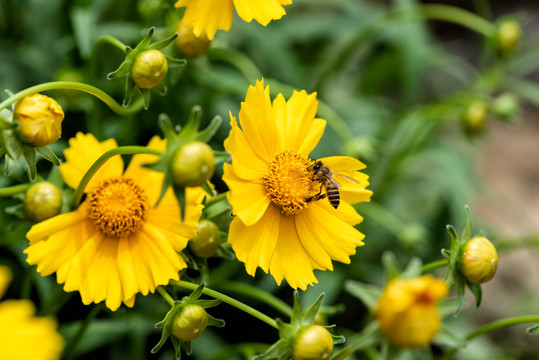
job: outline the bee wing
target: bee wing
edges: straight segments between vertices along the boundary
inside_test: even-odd
[[[348,176],[343,174],[336,173],[332,174],[343,179],[349,182],[350,182],[354,183],[359,184],[359,181],[356,180],[351,177]]]

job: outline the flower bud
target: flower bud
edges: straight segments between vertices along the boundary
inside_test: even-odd
[[[493,101],[492,105],[492,109],[495,114],[500,118],[504,120],[511,120],[515,118],[518,114],[520,110],[520,106],[517,97],[513,94],[509,93],[505,93],[500,95]]]
[[[332,354],[334,346],[332,337],[328,330],[322,326],[318,325],[310,325],[300,329],[299,334],[298,334],[293,346],[293,351],[292,360],[325,360],[330,358]]]
[[[17,103],[14,110],[14,118],[19,122],[18,132],[21,140],[35,146],[46,146],[52,144],[60,137],[62,130],[61,124],[64,117],[64,112],[58,103],[53,99],[44,95],[39,94],[35,94],[24,98]]]
[[[498,45],[500,50],[503,55],[510,55],[516,48],[522,36],[522,29],[519,23],[513,19],[507,19],[500,24],[498,28],[497,37]]]
[[[214,255],[218,248],[221,242],[221,237],[219,229],[216,224],[211,221],[207,220],[201,220],[199,223],[196,237],[190,240],[188,244],[193,253],[199,257],[208,258]]]
[[[486,124],[488,113],[488,109],[486,104],[482,101],[476,100],[469,105],[464,114],[463,119],[463,125],[465,130],[468,134],[473,135],[481,133],[484,129]]]
[[[60,212],[62,201],[62,192],[53,184],[44,180],[44,182],[39,182],[32,185],[27,189],[23,205],[25,213],[33,220],[37,222],[40,222],[56,215]]]
[[[146,50],[137,55],[133,63],[131,70],[131,77],[137,86],[142,89],[150,89],[160,84],[168,72],[168,64],[165,56],[161,51],[153,49]]]
[[[204,185],[211,177],[215,169],[215,166],[213,150],[206,143],[198,141],[193,141],[181,147],[174,156],[172,167],[173,178],[174,184],[185,187],[194,187]]]
[[[208,315],[204,308],[196,304],[189,304],[184,307],[179,314],[176,315],[172,325],[172,334],[178,339],[185,342],[192,341],[204,332],[208,322]]]
[[[180,52],[188,57],[194,58],[205,54],[208,50],[211,44],[211,39],[210,41],[205,33],[203,33],[199,36],[196,36],[193,31],[193,26],[186,26],[181,22],[179,22],[176,28],[176,33],[178,33],[178,36],[175,41],[176,46]]]
[[[487,239],[483,237],[475,237],[465,243],[461,248],[460,261],[460,270],[467,280],[472,283],[479,284],[487,282],[493,278],[497,270],[498,258],[496,249],[492,243]]]

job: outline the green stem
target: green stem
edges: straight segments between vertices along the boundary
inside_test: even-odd
[[[492,36],[496,33],[497,27],[489,21],[473,13],[454,6],[439,4],[430,4],[426,5],[418,6],[417,10],[420,17],[426,20],[436,20],[450,22],[467,28],[488,37]]]
[[[370,202],[362,205],[361,210],[364,215],[372,219],[384,227],[393,234],[398,237],[400,236],[401,232],[405,227],[405,224],[399,219],[385,208],[379,204],[374,202]]]
[[[219,288],[229,291],[245,295],[258,300],[272,307],[286,316],[291,317],[292,315],[292,308],[287,304],[278,298],[268,293],[253,286],[248,285],[243,283],[235,282],[226,282],[218,285]]]
[[[498,320],[483,326],[470,333],[465,339],[470,340],[476,337],[492,331],[511,326],[521,324],[535,322],[539,322],[539,315],[525,315],[523,316],[519,316]]]
[[[95,45],[93,46],[95,47],[102,43],[107,43],[119,49],[123,52],[125,53],[126,51],[127,46],[122,42],[114,37],[108,35],[104,35],[97,40]]]
[[[359,350],[367,348],[376,345],[380,340],[379,336],[378,327],[377,323],[372,322],[363,331],[353,336],[346,341],[347,346],[342,349],[337,353],[331,357],[331,360],[343,360],[347,358],[355,352]]]
[[[100,304],[92,306],[93,307],[84,320],[81,324],[76,334],[71,338],[67,344],[64,349],[63,358],[68,359],[72,359],[75,355],[74,351],[77,345],[80,341],[91,322],[96,318],[97,314],[101,311],[102,307]]]
[[[227,63],[240,71],[245,78],[251,83],[253,83],[257,80],[262,78],[263,76],[262,72],[258,68],[251,60],[251,59],[242,53],[233,49],[225,48],[213,48],[207,54],[210,59],[218,60]]]
[[[174,307],[175,303],[174,300],[162,286],[158,286],[157,289],[157,290],[160,294],[171,307]]]
[[[58,81],[56,82],[50,82],[37,85],[28,88],[17,93],[13,96],[0,103],[0,110],[5,108],[10,105],[25,97],[36,93],[50,90],[71,89],[86,92],[96,97],[102,101],[115,113],[121,115],[130,115],[139,112],[142,108],[144,102],[141,101],[134,103],[131,107],[125,108],[114,100],[112,97],[103,91],[93,86],[84,83],[65,81]]]
[[[72,198],[71,205],[72,207],[76,207],[80,202],[85,188],[92,177],[105,163],[109,159],[114,156],[118,155],[131,154],[145,154],[162,155],[162,151],[157,150],[142,146],[123,146],[107,151],[96,160],[85,174],[82,179],[74,193]]]
[[[25,183],[27,184],[22,184],[8,187],[0,189],[0,197],[5,197],[14,195],[25,192],[32,184],[30,183]]]
[[[230,297],[214,290],[205,287],[201,292],[205,294],[226,303],[239,309],[255,317],[273,327],[278,330],[277,322],[273,319],[262,313],[261,312]],[[190,290],[196,290],[198,286],[194,284],[179,280],[181,281],[173,281],[170,283],[174,286]]]
[[[221,193],[213,197],[208,199],[205,204],[205,207],[208,207],[212,205],[225,199],[226,199],[227,193],[229,192],[223,192],[225,193]]]
[[[445,259],[433,262],[432,262],[421,267],[421,273],[425,273],[433,270],[439,268],[446,266],[449,264],[449,260],[448,259]]]

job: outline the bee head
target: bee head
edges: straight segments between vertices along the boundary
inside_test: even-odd
[[[316,162],[312,165],[312,169],[315,171],[319,171],[323,165],[321,161],[314,161]]]

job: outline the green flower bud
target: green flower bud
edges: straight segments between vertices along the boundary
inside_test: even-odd
[[[492,243],[487,239],[483,237],[475,237],[468,241],[462,246],[459,263],[461,272],[469,282],[476,284],[481,284],[487,282],[493,278],[497,270],[498,258],[496,249]]]
[[[299,334],[294,342],[292,360],[326,360],[330,358],[332,354],[334,345],[333,344],[333,338],[327,329],[319,325],[309,325],[299,330]]]
[[[204,308],[196,304],[189,304],[182,309],[180,313],[176,315],[172,325],[172,334],[178,339],[185,342],[191,341],[193,340],[202,334],[206,327],[208,322],[208,315]]]
[[[476,100],[471,103],[466,110],[463,117],[463,125],[465,130],[468,134],[473,135],[481,133],[485,128],[488,117],[488,110],[487,106],[484,102],[480,100]]]
[[[493,101],[492,105],[492,109],[495,114],[500,118],[504,120],[511,120],[515,118],[518,114],[520,110],[520,106],[517,98],[514,94],[508,93],[504,93],[499,96]]]
[[[497,37],[498,45],[500,50],[503,55],[509,55],[514,52],[522,36],[522,29],[520,25],[516,20],[512,19],[507,19],[500,23],[498,28]]]
[[[133,63],[131,70],[131,77],[137,86],[142,89],[150,89],[160,84],[168,72],[168,64],[166,58],[162,52],[154,49],[146,50],[137,55]]]
[[[46,146],[52,144],[60,137],[62,130],[61,124],[64,118],[64,112],[58,103],[53,99],[44,95],[38,94],[28,96],[17,102],[14,111],[14,117],[19,124],[18,131],[21,140],[35,146]]]
[[[199,257],[208,258],[214,255],[218,248],[221,242],[221,236],[218,228],[216,224],[211,221],[207,220],[201,220],[198,227],[197,232],[197,236],[189,241],[188,244],[193,253]]]
[[[211,39],[210,41],[205,33],[204,33],[199,36],[196,36],[193,31],[193,26],[186,26],[181,22],[179,22],[176,28],[176,33],[178,33],[178,36],[175,41],[176,46],[181,53],[189,57],[194,58],[206,54],[211,44]]]
[[[62,201],[62,192],[53,184],[44,180],[44,182],[39,182],[32,185],[27,189],[23,205],[25,213],[33,220],[37,222],[40,222],[56,215],[60,212]]]
[[[215,169],[215,166],[213,150],[206,143],[198,141],[193,141],[181,147],[174,156],[172,167],[173,178],[174,184],[185,187],[195,187],[204,185],[209,180],[213,174]]]

